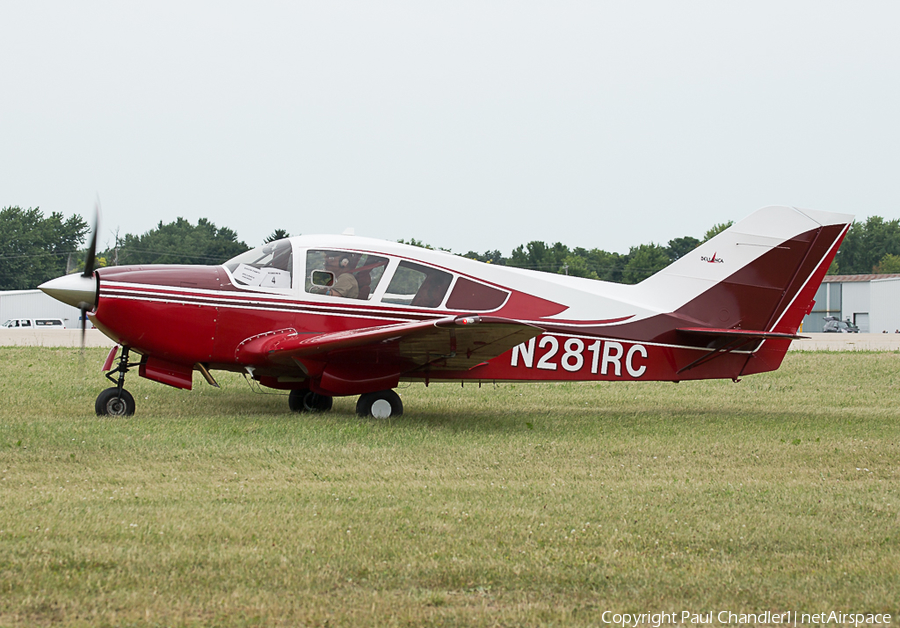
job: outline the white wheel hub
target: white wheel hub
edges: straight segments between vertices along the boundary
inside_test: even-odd
[[[384,419],[390,417],[392,412],[391,404],[386,399],[378,399],[371,405],[371,415],[377,419]]]

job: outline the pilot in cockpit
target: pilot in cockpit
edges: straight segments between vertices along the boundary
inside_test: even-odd
[[[349,255],[337,253],[327,253],[325,259],[325,270],[331,272],[335,278],[334,284],[324,289],[324,294],[349,298],[358,298],[359,292],[359,287],[357,279],[350,270],[351,259]]]

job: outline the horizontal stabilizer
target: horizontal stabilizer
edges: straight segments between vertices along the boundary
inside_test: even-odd
[[[791,340],[804,338],[795,334],[783,332],[738,329],[732,328],[677,328],[677,331],[690,335],[700,336],[711,339],[709,346],[712,352],[700,357],[689,364],[680,368],[677,372],[683,373],[722,356],[738,350],[751,348],[755,351],[760,342],[767,340]]]
[[[748,340],[759,339],[800,339],[805,337],[794,334],[778,332],[736,329],[694,328],[677,328],[676,331],[691,334],[718,337],[733,340],[744,339]]]

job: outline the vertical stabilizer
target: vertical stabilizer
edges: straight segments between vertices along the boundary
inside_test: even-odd
[[[761,209],[716,236],[639,285],[640,299],[661,311],[673,313],[689,326],[795,334],[853,218],[849,215],[773,206]]]

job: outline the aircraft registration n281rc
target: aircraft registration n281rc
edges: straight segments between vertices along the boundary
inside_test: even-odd
[[[380,418],[402,414],[402,402],[394,389],[403,381],[611,380],[672,381],[739,377],[778,368],[804,317],[811,310],[814,296],[852,221],[852,216],[784,207],[766,207],[734,225],[639,284],[625,285],[486,264],[439,251],[352,236],[296,236],[253,249],[219,266],[153,265],[93,268],[94,236],[84,274],[63,276],[39,286],[45,293],[87,311],[93,324],[123,348],[119,358],[114,347],[103,366],[114,386],[100,393],[95,408],[99,415],[132,415],[135,400],[123,387],[126,372],[137,366],[142,377],[190,390],[195,369],[214,387],[213,370],[243,372],[264,386],[289,391],[289,406],[294,411],[330,410],[333,396],[359,395],[357,413]]]

